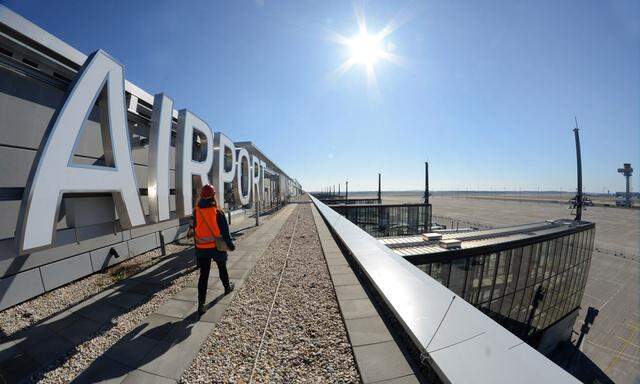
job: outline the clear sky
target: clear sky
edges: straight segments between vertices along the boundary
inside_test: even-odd
[[[86,1],[0,1],[84,53],[103,48],[125,65],[126,78],[151,93],[164,92],[175,100],[177,108],[188,108],[236,141],[251,140],[308,190],[349,180],[351,190],[374,190],[378,171],[383,173],[383,190],[420,189],[423,185],[423,162],[429,160],[431,189],[489,189],[572,190],[575,186],[575,151],[572,130],[576,115],[581,129],[585,190],[595,192],[623,190],[624,178],[615,171],[627,161],[637,169],[634,185],[638,191],[640,169],[640,1],[618,1],[373,1],[355,4],[348,1],[292,1],[258,0],[178,2]],[[380,58],[373,63],[377,84],[371,85],[365,66],[357,63],[339,76],[335,71],[353,56],[350,48],[335,41],[338,34],[349,38],[360,33],[355,9],[362,9],[370,36],[392,24],[393,30],[380,44],[380,48],[398,60]]]

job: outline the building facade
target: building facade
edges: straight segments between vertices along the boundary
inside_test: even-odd
[[[300,184],[250,142],[235,143],[220,132],[215,132],[188,110],[173,111],[173,101],[164,94],[152,95],[124,79],[124,67],[100,50],[87,56],[0,4],[0,208],[3,213],[0,217],[0,310],[183,237],[188,227],[191,207],[203,181],[213,183],[219,190],[219,198],[230,211],[255,208],[259,201],[261,207],[277,207],[302,192]],[[68,155],[68,162],[56,165],[55,160]],[[61,147],[69,147],[66,155]]]
[[[560,341],[569,339],[581,304],[588,275],[594,243],[595,227],[593,223],[564,220],[496,229],[458,233],[451,232],[427,241],[422,236],[380,239],[387,246],[492,318],[516,335],[544,353],[550,352]],[[450,249],[441,247],[452,241],[461,243]]]

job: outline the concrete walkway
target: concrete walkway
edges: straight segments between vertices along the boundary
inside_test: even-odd
[[[163,290],[175,280],[191,272],[195,265],[192,248],[185,251],[170,255],[143,271],[37,324],[10,336],[0,343],[0,383],[17,383],[25,381],[34,374],[50,366],[83,343],[101,333],[108,333],[113,319],[134,310]],[[209,286],[208,303],[210,308],[200,322],[195,322],[197,296],[196,281],[191,282],[163,304],[123,338],[113,345],[84,372],[77,378],[75,382],[92,382],[101,381],[117,383],[124,382],[175,382],[189,364],[216,321],[222,314],[234,294],[224,297],[217,270],[213,262]],[[231,280],[239,287],[246,276],[292,212],[294,206],[288,206],[274,214],[251,233],[243,235],[235,252],[229,254],[228,268]],[[239,231],[252,227],[255,221],[250,216],[233,218],[231,231]]]
[[[265,222],[238,245],[236,251],[229,253],[228,270],[230,279],[236,286],[236,290],[226,297],[218,275],[218,271],[213,262],[209,282],[209,289],[207,297],[208,311],[197,322],[197,279],[193,280],[143,321],[124,338],[119,341],[74,380],[74,383],[92,383],[97,382],[120,383],[175,383],[188,367],[211,331],[264,251],[275,237],[294,209],[294,205],[289,205]]]

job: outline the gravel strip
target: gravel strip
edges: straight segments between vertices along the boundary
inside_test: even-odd
[[[157,249],[134,257],[97,273],[49,292],[0,312],[0,340],[17,332],[35,324],[72,306],[79,303],[130,276],[136,274],[175,253],[182,251],[192,246],[188,244],[172,243],[166,245],[167,256],[161,257],[161,250]]]
[[[290,236],[296,220],[296,212],[293,212],[269,246],[239,290],[223,316],[217,323],[213,331],[190,366],[185,372],[181,380],[184,383],[200,383],[223,382],[234,383],[247,381],[251,372],[253,359],[256,353],[271,302],[290,240]]]
[[[255,361],[256,365],[253,380],[259,382],[360,382],[359,376],[321,248],[310,205],[301,204],[285,225],[256,267],[217,325],[192,364],[181,379],[181,383],[248,382]],[[260,355],[257,361],[255,359],[288,248],[298,212],[298,221],[288,259]]]
[[[254,382],[360,382],[355,362],[339,310],[332,283],[329,276],[310,206],[305,204],[301,209],[300,219],[280,288],[276,299],[271,321],[267,329],[265,343],[256,365]]]

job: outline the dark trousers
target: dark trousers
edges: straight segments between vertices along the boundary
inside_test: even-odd
[[[208,255],[203,257],[197,253],[205,253],[197,251],[204,251],[205,250],[196,250],[197,258],[197,262],[200,272],[198,283],[198,301],[203,304],[206,299],[206,294],[212,259],[216,262],[219,272],[219,276],[226,291],[229,289],[229,279],[226,264],[227,259],[226,254],[215,251],[216,255],[212,257]]]

